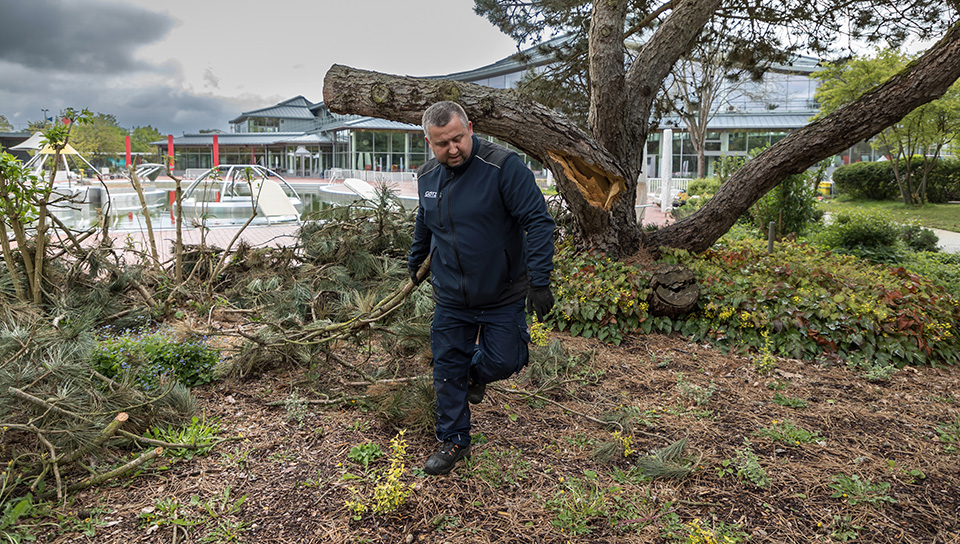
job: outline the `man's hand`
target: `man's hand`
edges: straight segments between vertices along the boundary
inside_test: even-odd
[[[414,286],[418,286],[421,282],[418,278],[418,270],[416,269],[411,269],[409,270],[410,278]]]
[[[543,322],[545,317],[553,307],[555,302],[554,297],[549,286],[542,286],[540,287],[531,287],[528,293],[527,300],[527,313],[536,315],[538,321]]]

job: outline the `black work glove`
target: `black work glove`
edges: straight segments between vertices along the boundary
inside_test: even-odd
[[[544,318],[550,311],[553,307],[555,302],[554,297],[549,286],[543,286],[539,287],[531,287],[528,293],[527,300],[527,313],[536,315],[538,322],[544,322]]]
[[[418,269],[411,269],[409,270],[410,278],[414,286],[418,286],[421,282],[418,278]]]

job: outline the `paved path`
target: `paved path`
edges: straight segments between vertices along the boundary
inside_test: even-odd
[[[253,247],[282,247],[291,245],[296,242],[299,225],[292,225],[250,226],[244,229],[232,247],[234,250],[239,241],[243,240]],[[147,243],[147,235],[145,231],[119,231],[110,233],[116,248],[133,247],[135,251],[149,253],[150,249]],[[176,239],[176,230],[163,230],[153,232],[160,261],[165,264],[173,258]],[[241,229],[237,227],[219,227],[208,229],[204,242],[209,247],[226,248]],[[196,228],[184,228],[182,233],[183,243],[187,245],[199,245],[201,241],[201,230]]]
[[[942,251],[952,253],[960,253],[960,233],[938,229],[931,229],[939,238],[939,244],[938,244]]]

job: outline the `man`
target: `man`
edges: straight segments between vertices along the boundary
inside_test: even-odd
[[[419,206],[408,264],[413,282],[418,283],[416,272],[429,253],[435,308],[431,332],[437,416],[436,434],[443,447],[428,458],[423,471],[431,475],[447,474],[459,459],[470,455],[470,403],[481,403],[487,383],[507,378],[527,364],[529,338],[524,311],[524,298],[528,298],[528,309],[542,319],[555,303],[549,285],[552,268],[554,224],[531,172],[516,153],[475,136],[466,114],[458,104],[444,101],[432,105],[423,113],[422,124],[428,145],[435,156],[418,170]]]

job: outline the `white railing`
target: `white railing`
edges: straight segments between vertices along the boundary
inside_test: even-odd
[[[416,172],[393,172],[362,170],[354,170],[337,168],[333,168],[324,172],[324,177],[333,180],[341,180],[351,178],[359,179],[368,182],[376,182],[380,181],[393,182],[401,182],[403,181],[412,182],[416,181]]]
[[[662,192],[662,178],[647,178],[647,191],[650,196],[658,195]],[[691,178],[672,178],[671,183],[671,189],[675,190],[679,189],[685,191],[687,190]]]

